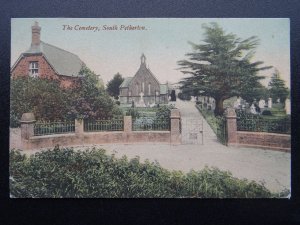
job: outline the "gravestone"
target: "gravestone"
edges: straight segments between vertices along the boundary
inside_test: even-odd
[[[259,102],[259,108],[261,108],[261,109],[265,107],[265,100],[263,99],[262,98]]]
[[[272,98],[268,98],[268,108],[272,108]]]
[[[250,112],[253,114],[257,114],[255,105],[253,103],[250,108]]]
[[[142,91],[140,94],[140,99],[137,105],[140,107],[145,107],[146,106],[143,98],[144,94]]]
[[[285,104],[285,106],[286,114],[289,115],[291,114],[291,110],[290,99],[286,99]]]

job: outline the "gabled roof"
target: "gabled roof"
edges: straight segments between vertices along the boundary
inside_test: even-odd
[[[129,86],[129,84],[132,79],[132,77],[126,77],[120,86],[120,88],[128,88]]]
[[[57,74],[67,76],[79,76],[79,73],[81,69],[84,64],[78,56],[72,53],[41,41],[39,46],[35,45],[31,45],[31,47],[20,56],[24,56],[34,54],[42,54]],[[18,61],[17,61],[13,68],[12,69],[15,67]]]

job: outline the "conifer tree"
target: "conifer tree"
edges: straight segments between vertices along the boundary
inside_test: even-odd
[[[200,91],[204,95],[214,97],[216,104],[215,115],[223,115],[223,101],[231,97],[236,96],[246,97],[250,94],[252,90],[260,85],[259,81],[265,77],[257,75],[259,71],[271,68],[272,67],[260,67],[264,63],[261,61],[257,61],[253,62],[254,50],[258,45],[258,41],[257,37],[253,36],[243,40],[232,33],[227,33],[216,23],[212,23],[209,25],[202,25],[205,31],[204,36],[205,38],[201,44],[196,44],[189,42],[193,49],[193,53],[187,53],[188,60],[182,60],[178,62],[181,71],[185,74],[190,75],[182,80],[182,88]]]

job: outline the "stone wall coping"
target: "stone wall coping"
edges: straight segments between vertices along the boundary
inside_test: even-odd
[[[20,120],[20,123],[23,124],[29,124],[34,123],[37,121],[35,120]]]
[[[75,138],[76,134],[74,133],[66,133],[64,134],[54,134],[48,135],[34,136],[30,137],[31,140],[36,139],[45,139],[50,138],[65,137],[70,137],[74,136]]]
[[[273,133],[265,132],[259,132],[243,131],[237,131],[238,134],[245,134],[243,135],[248,134],[252,135],[250,134],[257,135],[267,135],[278,136],[282,136],[289,137],[292,135],[288,134]]]

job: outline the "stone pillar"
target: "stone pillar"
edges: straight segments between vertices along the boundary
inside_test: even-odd
[[[124,132],[127,133],[132,132],[132,117],[130,116],[124,116]]]
[[[177,109],[172,109],[171,112],[171,141],[170,139],[171,144],[181,144],[180,126],[180,111]]]
[[[20,120],[21,126],[21,139],[24,140],[29,140],[30,138],[30,137],[34,136],[34,127],[35,121],[36,123],[35,117],[33,113],[24,113],[21,118],[21,122]]]
[[[227,129],[228,143],[227,141],[228,146],[231,145],[236,145],[237,143],[237,118],[236,114],[235,109],[231,108],[228,108],[227,111],[226,115],[227,125]]]
[[[81,119],[75,119],[75,134],[81,136],[79,135],[83,135],[84,131],[84,121]]]

